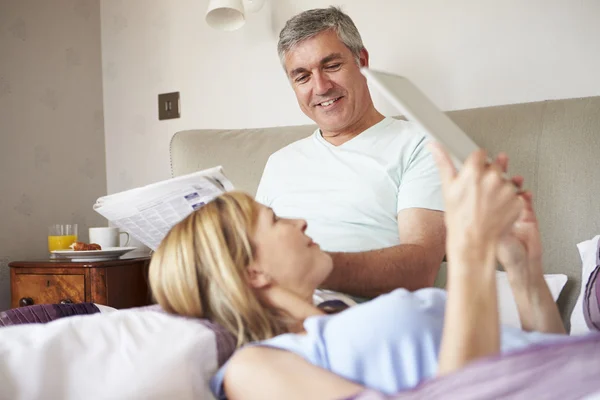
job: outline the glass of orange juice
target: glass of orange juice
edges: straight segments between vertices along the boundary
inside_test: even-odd
[[[48,238],[48,249],[50,253],[55,250],[71,250],[70,246],[78,240],[77,231],[77,224],[54,224],[49,227]]]

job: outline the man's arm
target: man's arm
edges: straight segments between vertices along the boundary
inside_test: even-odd
[[[445,253],[445,235],[444,216],[443,212],[419,208],[408,208],[400,211],[398,215],[398,226],[400,238],[402,244],[392,247],[363,252],[349,253],[330,253],[333,259],[334,265],[333,271],[325,282],[323,288],[338,291],[359,297],[374,297],[401,287],[410,290],[433,286],[434,281]]]

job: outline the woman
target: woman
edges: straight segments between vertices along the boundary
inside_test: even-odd
[[[355,399],[363,400],[441,398],[477,399],[514,398],[535,398],[554,399],[579,398],[600,393],[600,335],[596,334],[545,344],[526,346],[521,350],[498,356],[500,348],[506,349],[506,329],[499,330],[493,270],[495,265],[489,261],[497,256],[508,271],[524,328],[552,332],[564,332],[555,304],[550,297],[541,275],[541,245],[537,223],[531,204],[531,194],[521,193],[523,207],[516,222],[505,231],[499,223],[509,212],[501,212],[497,205],[514,203],[508,186],[500,184],[500,171],[506,172],[506,157],[502,154],[495,165],[488,166],[482,154],[474,154],[458,175],[443,148],[436,145],[433,149],[443,180],[448,231],[449,292],[446,308],[444,331],[437,374],[442,375],[389,397],[382,393],[364,389],[369,386],[352,376],[332,373],[330,368],[320,368],[291,352],[262,346],[247,347],[235,354],[226,370],[225,389],[230,398],[259,399],[275,398],[298,399],[323,399],[346,398],[358,393]],[[369,368],[374,374],[386,374],[386,368],[380,363]],[[518,186],[522,185],[522,178],[517,177],[512,180]]]
[[[278,219],[271,210],[256,203],[248,196],[237,193],[225,194],[188,217],[172,229],[154,255],[150,268],[150,281],[155,298],[165,310],[176,314],[213,319],[236,335],[239,347],[254,342],[262,347],[251,346],[243,350],[214,377],[214,390],[218,397],[249,398],[254,394],[260,399],[278,383],[269,379],[255,380],[252,370],[268,364],[260,361],[262,356],[274,365],[307,367],[306,375],[298,374],[296,385],[288,383],[306,398],[332,398],[353,395],[365,387],[389,393],[413,388],[426,379],[460,369],[474,359],[502,351],[514,350],[542,340],[556,340],[565,334],[559,313],[543,278],[539,234],[531,206],[531,195],[514,190],[524,182],[519,176],[508,182],[503,179],[508,159],[503,154],[490,166],[483,151],[473,153],[458,175],[444,149],[433,147],[443,180],[448,234],[447,248],[449,293],[433,288],[410,292],[400,289],[335,315],[325,315],[311,303],[312,294],[332,269],[331,259],[304,233],[306,222],[299,220]],[[499,327],[495,287],[495,268],[497,259],[503,264],[509,275],[525,331]],[[345,384],[319,386],[322,368]]]

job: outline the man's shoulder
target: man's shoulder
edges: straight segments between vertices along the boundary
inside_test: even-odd
[[[365,141],[362,145],[366,147],[365,151],[380,153],[385,154],[389,154],[393,157],[398,154],[411,154],[419,149],[428,141],[428,137],[424,130],[417,124],[413,122],[395,118],[387,117],[386,123],[377,130],[366,136]]]
[[[386,132],[390,132],[398,137],[397,133],[401,133],[404,138],[408,138],[412,139],[421,140],[427,136],[425,131],[415,122],[397,118],[390,118],[391,122],[387,127]]]
[[[304,138],[295,141],[285,146],[271,154],[269,158],[270,161],[284,160],[285,159],[300,151],[303,151],[307,149],[307,147],[312,146],[314,133]]]

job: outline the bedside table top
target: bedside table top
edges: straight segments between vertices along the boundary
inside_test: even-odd
[[[114,267],[126,265],[135,264],[148,261],[152,258],[149,256],[140,256],[139,254],[130,256],[124,255],[118,259],[105,261],[94,261],[76,262],[65,259],[43,259],[37,260],[15,261],[9,262],[8,265],[11,268],[30,268],[34,267],[39,268],[39,267],[56,268],[97,268]]]

